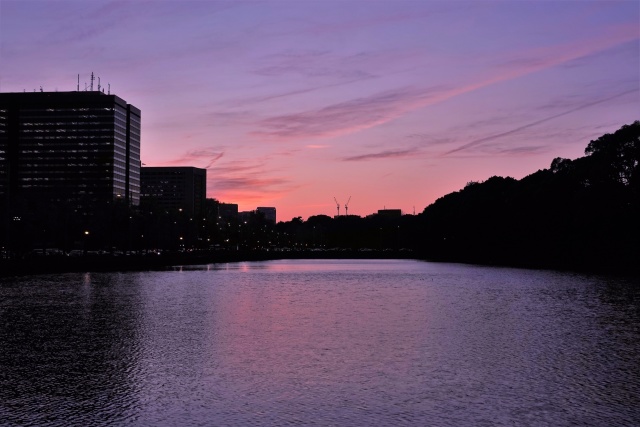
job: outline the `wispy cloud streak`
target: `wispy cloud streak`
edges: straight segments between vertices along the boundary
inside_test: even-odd
[[[425,99],[435,97],[447,89],[443,87],[435,87],[421,90],[410,87],[385,92],[332,105],[318,110],[274,117],[264,120],[260,123],[264,130],[256,132],[253,135],[282,139],[316,137],[332,137],[372,127],[389,121],[412,109],[415,105],[423,103]]]
[[[206,149],[201,150],[195,150],[188,152],[183,156],[179,158],[172,160],[168,161],[167,164],[174,165],[178,165],[191,164],[194,162],[198,163],[204,161],[208,162],[204,168],[208,169],[225,155],[224,151],[221,152],[216,150]]]
[[[402,158],[413,157],[421,153],[419,150],[414,148],[402,150],[388,150],[380,152],[361,155],[346,157],[341,160],[345,161],[362,161],[383,159],[394,158]]]
[[[515,134],[529,128],[555,119],[572,113],[581,110],[600,104],[604,103],[609,101],[638,91],[638,87],[633,89],[625,91],[606,98],[586,103],[558,114],[555,114],[513,129],[486,137],[480,138],[448,151],[443,154],[445,156],[450,155],[477,146],[486,142],[495,140],[507,136]]]
[[[445,101],[470,92],[556,66],[563,63],[599,52],[629,41],[638,39],[637,25],[621,25],[607,31],[608,36],[543,49],[538,49],[511,61],[507,67],[499,67],[500,72],[490,77],[464,85],[455,86],[440,85],[425,89],[409,87],[388,91],[335,104],[319,109],[268,118],[258,123],[260,130],[251,133],[256,136],[280,140],[322,137],[333,137],[351,133],[386,123],[414,110]]]
[[[235,106],[255,105],[256,104],[290,97],[320,91],[320,90],[343,86],[375,78],[375,76],[366,74],[353,79],[322,85],[318,85],[311,87],[268,95],[236,100],[231,102],[230,105]]]

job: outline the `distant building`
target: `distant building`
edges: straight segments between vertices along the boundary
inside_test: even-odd
[[[403,212],[399,209],[384,209],[382,210],[378,210],[377,215],[383,217],[401,217]]]
[[[276,224],[276,208],[274,207],[257,207],[256,211],[263,214],[266,221]]]
[[[182,211],[191,216],[204,216],[204,212],[206,196],[206,169],[191,167],[143,167],[141,178],[141,202],[144,206],[165,210],[171,212]]]
[[[252,211],[242,211],[238,213],[238,218],[240,222],[252,222],[261,216],[264,220],[273,224],[276,224],[276,207],[259,207]]]
[[[251,221],[252,217],[255,213],[255,211],[240,211],[238,214],[238,218],[239,222],[247,222]]]
[[[140,153],[141,111],[117,96],[97,91],[79,92],[46,92],[0,93],[0,205],[5,204],[13,209],[34,210],[34,206],[63,205],[80,214],[86,214],[99,209],[115,200],[122,200],[131,205],[138,205],[140,198]]]
[[[219,203],[218,208],[218,217],[226,222],[234,222],[238,220],[238,204],[223,203]]]

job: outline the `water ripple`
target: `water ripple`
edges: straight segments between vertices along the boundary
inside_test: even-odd
[[[214,265],[168,272],[65,274],[0,280],[0,424],[10,426],[162,425],[315,426],[419,426],[640,425],[640,284],[636,281],[562,273],[394,260],[298,260]]]

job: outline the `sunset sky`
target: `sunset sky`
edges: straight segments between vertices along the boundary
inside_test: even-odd
[[[194,166],[208,169],[208,196],[251,210],[258,206],[276,206],[279,220],[336,213],[335,196],[342,205],[350,196],[349,213],[364,216],[385,207],[420,212],[439,197],[463,187],[469,181],[482,181],[494,175],[519,178],[549,166],[553,157],[581,157],[588,141],[640,118],[640,1],[228,1],[0,1],[0,92],[75,90],[79,73],[82,91],[94,71],[104,87],[142,110],[142,162],[148,166]]]

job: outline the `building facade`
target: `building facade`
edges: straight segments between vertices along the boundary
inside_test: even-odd
[[[218,215],[219,219],[224,221],[227,223],[238,222],[238,204],[224,203],[219,203],[218,208]]]
[[[165,210],[169,213],[174,213],[179,211],[191,216],[204,217],[206,194],[206,169],[191,167],[143,167],[141,178],[141,203],[149,208]]]
[[[86,214],[116,200],[123,200],[129,205],[138,205],[140,198],[140,155],[141,111],[117,96],[95,91],[80,92],[56,92],[0,93],[0,197],[8,207],[27,206],[34,203],[66,204],[76,212]]]
[[[402,210],[400,209],[384,209],[382,210],[378,210],[377,213],[378,216],[388,218],[398,218],[402,216]]]
[[[265,219],[265,220],[275,225],[276,223],[276,208],[274,207],[258,207],[257,206],[256,211],[263,214]]]

